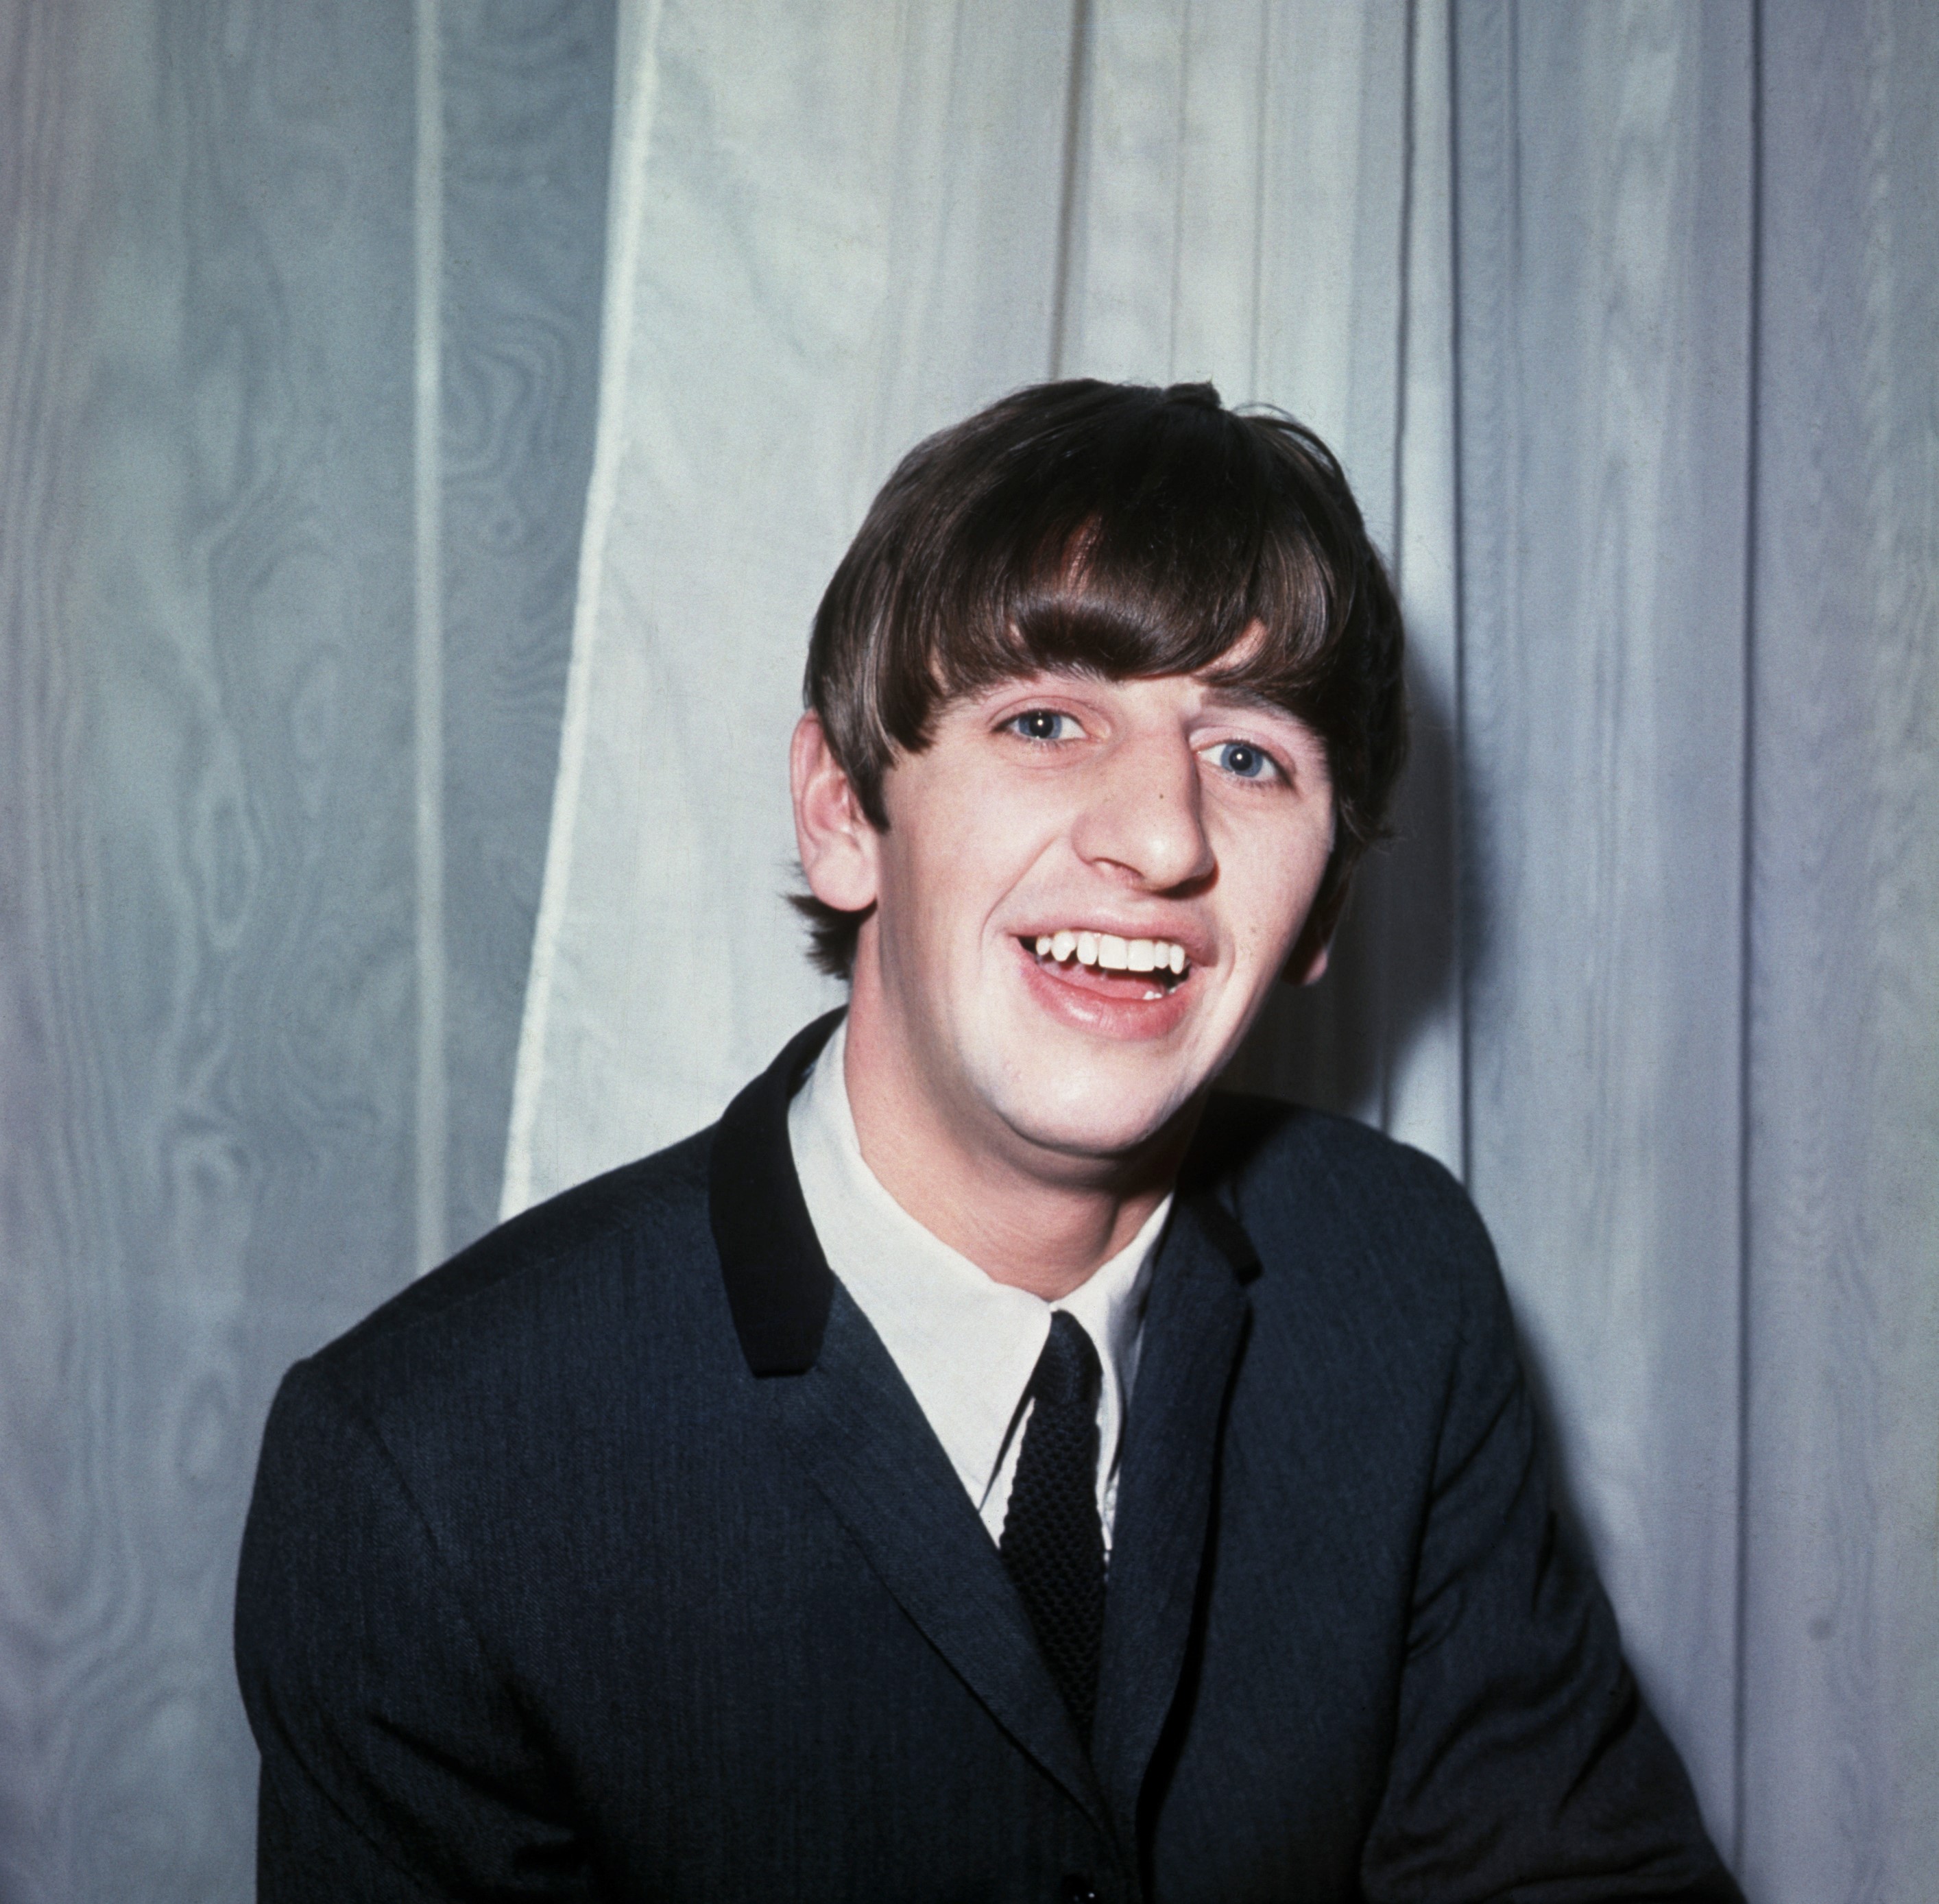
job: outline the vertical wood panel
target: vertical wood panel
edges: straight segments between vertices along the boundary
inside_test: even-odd
[[[559,0],[537,8],[490,0],[443,0],[445,166],[443,548],[446,661],[446,894],[450,1126],[449,1236],[456,1248],[495,1221],[517,1037],[543,864],[596,399],[613,54],[613,0]]]
[[[1765,8],[1753,759],[1749,1461],[1746,1661],[1745,1878],[1761,1904],[1828,1904],[1930,1897],[1939,1860],[1939,17],[1917,0],[1826,8],[1788,0]]]
[[[1734,1784],[1738,1400],[1740,935],[1749,205],[1748,8],[1644,2],[1589,8],[1472,5],[1459,14],[1464,735],[1468,755],[1470,1186],[1496,1238],[1536,1364],[1560,1422],[1564,1469],[1642,1679],[1688,1761],[1712,1827],[1730,1842]]]

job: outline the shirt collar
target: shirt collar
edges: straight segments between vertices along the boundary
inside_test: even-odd
[[[1070,1312],[1097,1346],[1103,1373],[1100,1420],[1103,1468],[1113,1469],[1136,1367],[1145,1297],[1155,1250],[1173,1200],[1168,1194],[1130,1242],[1067,1297],[1053,1303],[996,1281],[924,1227],[895,1201],[863,1158],[845,1084],[845,1025],[838,1026],[788,1110],[789,1137],[803,1197],[827,1262],[887,1349],[963,1483],[979,1507],[988,1494],[1055,1309]]]

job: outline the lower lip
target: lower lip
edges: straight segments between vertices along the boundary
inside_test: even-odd
[[[1129,975],[1158,989],[1157,997],[1140,996],[1127,985],[1122,991],[1110,990],[1074,975],[1082,967],[1064,968],[1041,960],[1020,940],[1012,940],[1024,968],[1024,982],[1037,1002],[1066,1024],[1092,1034],[1125,1041],[1163,1038],[1179,1025],[1191,1008],[1190,993],[1198,975],[1192,972],[1167,990],[1144,974]]]

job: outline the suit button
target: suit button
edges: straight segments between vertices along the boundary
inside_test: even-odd
[[[1099,1894],[1088,1879],[1082,1875],[1073,1874],[1064,1877],[1061,1886],[1061,1897],[1064,1904],[1100,1904]]]

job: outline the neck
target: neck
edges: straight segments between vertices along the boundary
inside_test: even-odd
[[[969,1129],[924,1091],[906,1087],[911,1069],[878,1049],[866,1011],[860,1023],[851,1011],[845,1042],[845,1082],[862,1154],[873,1175],[906,1212],[996,1281],[1053,1302],[1068,1295],[1131,1242],[1171,1188],[1194,1119],[1131,1158],[1076,1160],[1047,1154],[1014,1135]]]

